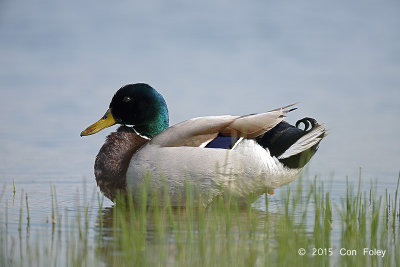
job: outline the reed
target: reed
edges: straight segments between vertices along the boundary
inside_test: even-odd
[[[73,215],[66,209],[62,217],[55,186],[50,186],[52,208],[48,228],[34,228],[29,210],[28,194],[21,190],[20,215],[17,239],[10,231],[8,224],[8,202],[0,199],[0,203],[5,209],[0,227],[0,265],[5,266],[56,266],[60,265],[77,266],[107,265],[130,266],[279,266],[285,265],[306,266],[334,266],[338,265],[373,266],[400,266],[400,238],[398,198],[399,177],[394,197],[387,192],[380,196],[374,184],[366,191],[361,190],[361,171],[359,182],[355,185],[347,181],[345,190],[339,201],[334,200],[326,185],[316,177],[312,180],[302,179],[291,185],[279,190],[277,195],[272,197],[266,196],[252,204],[254,199],[250,196],[246,204],[230,195],[219,196],[207,208],[202,205],[201,196],[193,185],[188,184],[183,197],[185,207],[172,207],[166,190],[162,195],[151,192],[147,182],[141,189],[139,199],[133,199],[130,194],[118,194],[116,204],[111,207],[103,207],[103,197],[98,193],[90,201],[84,198],[83,202],[76,196]],[[385,252],[385,256],[368,255],[370,249],[375,253],[377,249]],[[24,207],[24,195],[27,215],[27,221],[22,220]],[[301,249],[305,250],[305,255],[300,255]],[[25,227],[31,231],[21,231]],[[364,249],[369,249],[365,256]],[[157,205],[162,202],[166,205]]]

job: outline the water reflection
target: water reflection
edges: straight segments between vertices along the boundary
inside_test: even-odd
[[[131,262],[135,264],[165,263],[167,265],[174,265],[174,260],[179,261],[195,252],[200,254],[199,260],[208,253],[210,246],[217,251],[232,246],[246,247],[258,244],[258,239],[263,239],[265,234],[265,227],[275,227],[275,217],[280,215],[273,213],[267,214],[263,211],[254,207],[233,209],[229,211],[223,211],[218,207],[188,209],[184,208],[147,208],[145,214],[136,206],[132,216],[132,209],[128,213],[122,210],[126,208],[117,205],[106,208],[99,214],[96,223],[96,237],[98,248],[98,255],[106,265],[113,265],[117,262]]]
[[[348,191],[347,199],[335,195],[335,190],[327,190],[322,184],[307,182],[280,192],[277,197],[273,196],[261,198],[248,208],[238,207],[225,201],[217,201],[207,208],[192,207],[188,208],[144,207],[118,203],[99,212],[96,221],[96,230],[95,235],[97,256],[107,265],[127,262],[138,265],[176,265],[188,263],[206,265],[218,265],[222,262],[230,267],[239,261],[252,265],[256,262],[274,262],[303,260],[296,252],[301,247],[319,246],[336,248],[347,245],[359,249],[363,246],[378,244],[385,248],[391,248],[393,238],[384,239],[388,234],[395,235],[399,231],[387,232],[383,237],[376,235],[369,241],[367,232],[359,230],[366,226],[373,228],[374,220],[380,218],[385,226],[380,231],[390,229],[392,215],[386,217],[393,203],[382,202],[382,194],[377,186],[370,188],[371,196],[367,195],[365,190],[360,187],[343,184]],[[370,261],[365,258],[343,259],[333,256],[334,261],[348,263],[355,260]],[[329,256],[313,259],[323,265],[329,265]],[[381,212],[376,213],[378,205],[382,205]],[[398,223],[393,220],[393,227],[398,227]],[[356,199],[360,189],[360,200]],[[365,214],[372,214],[373,220]],[[351,212],[358,209],[355,215]],[[364,206],[359,208],[357,203]],[[338,184],[333,188],[342,186]],[[392,192],[387,194],[393,196]]]
[[[42,218],[35,208],[30,221],[27,216],[26,193],[17,191],[15,195],[9,190],[5,191],[6,198],[0,198],[6,209],[0,213],[0,218],[4,223],[0,223],[1,244],[11,261],[27,265],[50,265],[55,262],[61,264],[70,263],[88,265],[95,265],[100,262],[106,265],[122,264],[151,265],[155,264],[168,266],[193,264],[200,265],[236,265],[237,261],[247,265],[252,265],[256,262],[281,262],[288,258],[292,260],[301,260],[292,255],[301,246],[321,245],[326,243],[334,248],[342,245],[341,241],[348,242],[348,232],[353,237],[358,235],[357,228],[346,228],[346,221],[342,217],[347,208],[343,193],[348,187],[345,182],[335,181],[322,192],[313,182],[300,180],[290,186],[279,190],[273,195],[264,196],[247,208],[240,208],[219,200],[207,208],[194,207],[190,208],[146,207],[121,203],[110,205],[100,195],[98,200],[86,197],[85,201],[77,201],[60,206],[53,216],[50,208],[44,212],[46,217]],[[372,193],[377,199],[387,193],[387,199],[392,201],[396,184],[382,184],[383,190],[376,186]],[[391,225],[392,210],[388,209],[389,218],[385,216],[385,196],[382,200],[382,219],[379,225]],[[376,205],[367,199],[365,209],[374,211]],[[360,187],[362,192],[370,192],[368,183]],[[79,195],[81,200],[88,194],[83,189]],[[331,206],[330,216],[326,216],[326,206]],[[366,216],[366,226],[371,225],[370,216]],[[331,205],[326,205],[326,195],[330,200]],[[51,204],[52,198],[49,194],[47,199]],[[353,193],[359,189],[354,184]],[[386,234],[395,235],[397,230]],[[397,220],[393,226],[398,227]],[[40,257],[34,257],[36,252]],[[318,221],[320,226],[315,226]],[[381,246],[391,247],[385,244]]]

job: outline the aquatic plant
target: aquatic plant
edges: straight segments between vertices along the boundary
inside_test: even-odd
[[[85,266],[100,265],[143,266],[276,266],[286,265],[307,266],[311,265],[324,266],[349,265],[376,266],[400,266],[399,198],[398,193],[399,181],[394,197],[388,193],[378,195],[375,184],[371,184],[369,192],[361,190],[361,178],[355,191],[354,184],[347,182],[345,192],[339,201],[332,200],[332,194],[319,179],[301,179],[296,183],[282,189],[272,199],[268,195],[251,204],[254,199],[249,198],[247,207],[243,207],[232,195],[218,197],[209,207],[203,207],[195,201],[198,197],[195,189],[187,187],[184,198],[187,206],[179,208],[170,206],[146,205],[148,196],[147,187],[143,187],[140,200],[135,202],[129,195],[119,195],[114,206],[103,208],[103,196],[98,193],[90,200],[76,198],[76,208],[72,215],[68,210],[61,212],[62,208],[58,202],[55,186],[51,185],[52,207],[47,226],[39,227],[32,223],[29,213],[29,192],[21,191],[20,212],[17,235],[11,232],[8,220],[8,202],[3,200],[4,188],[0,197],[2,207],[0,215],[0,266]],[[151,196],[151,201],[156,202],[163,198],[164,203],[168,203],[168,194]]]

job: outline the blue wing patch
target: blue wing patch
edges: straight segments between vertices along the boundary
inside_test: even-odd
[[[227,149],[231,149],[235,144],[238,140],[238,138],[237,137],[233,137],[227,136],[218,135],[218,136],[206,145],[205,148],[212,148]]]

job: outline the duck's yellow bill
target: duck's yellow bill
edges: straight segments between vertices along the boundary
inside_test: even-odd
[[[116,124],[116,122],[113,116],[112,117],[111,109],[108,109],[104,116],[99,120],[95,123],[88,127],[88,128],[81,132],[80,136],[85,136],[94,134],[102,130],[115,124]]]

